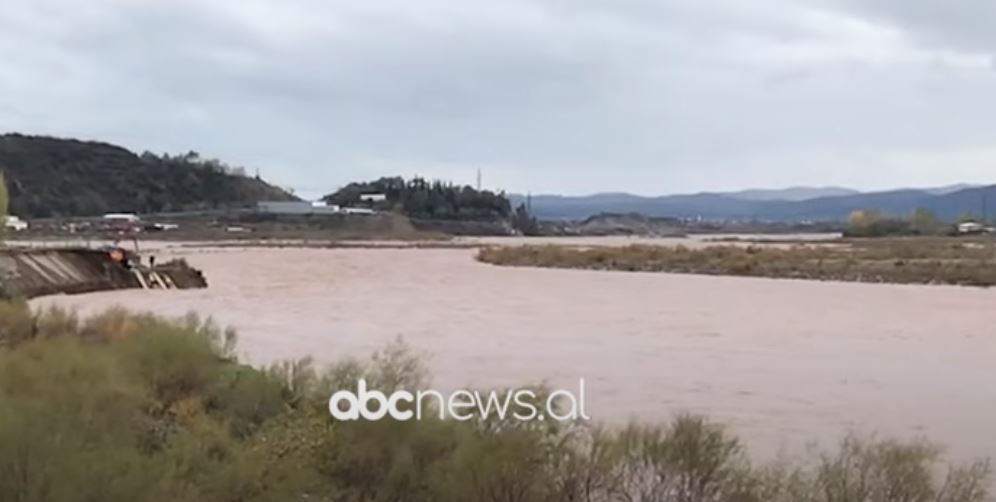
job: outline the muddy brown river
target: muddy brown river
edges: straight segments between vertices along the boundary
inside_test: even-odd
[[[612,422],[665,420],[680,411],[702,412],[731,425],[758,453],[796,452],[812,441],[833,442],[850,430],[902,437],[924,436],[946,445],[955,459],[996,455],[996,290],[938,286],[902,286],[639,273],[503,268],[477,263],[469,249],[208,249],[175,250],[205,272],[211,288],[199,291],[124,291],[36,299],[33,303],[68,305],[89,313],[115,304],[177,316],[195,310],[239,330],[241,355],[255,364],[311,356],[320,362],[365,355],[400,336],[416,349],[427,353],[438,389],[503,386],[541,382],[573,389],[581,376],[587,380],[588,411],[597,420]]]

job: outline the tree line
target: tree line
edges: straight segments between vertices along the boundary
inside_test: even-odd
[[[852,212],[848,220],[848,225],[844,235],[851,237],[920,236],[938,236],[951,235],[957,233],[957,223],[975,222],[982,224],[988,223],[984,219],[969,213],[964,214],[954,222],[945,221],[938,217],[936,213],[926,208],[919,208],[907,217],[890,216],[874,210],[861,210]]]

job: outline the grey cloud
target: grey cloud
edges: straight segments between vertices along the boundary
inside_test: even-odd
[[[996,141],[996,104],[988,98],[996,78],[987,56],[979,70],[974,50],[946,44],[942,52],[895,35],[896,24],[915,29],[913,20],[886,14],[897,7],[861,8],[834,1],[646,0],[513,0],[494,2],[464,0],[241,1],[12,0],[0,9],[0,129],[100,138],[158,151],[193,149],[258,168],[279,182],[317,193],[356,178],[414,172],[470,182],[479,166],[492,184],[514,190],[586,192],[604,190],[664,192],[811,183],[866,186],[979,180],[978,165],[930,171],[928,161],[911,162],[907,173],[891,164],[893,158],[937,159],[971,150],[958,158],[980,159],[979,148]]]
[[[923,44],[996,54],[996,32],[993,28],[996,21],[996,3],[989,0],[833,0],[845,8],[867,16],[874,21],[891,24],[907,31]]]

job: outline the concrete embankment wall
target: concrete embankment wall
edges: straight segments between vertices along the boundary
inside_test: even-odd
[[[445,220],[411,219],[411,222],[417,230],[425,232],[434,232],[457,236],[505,236],[514,235],[515,231],[507,221],[479,221]]]
[[[19,297],[31,298],[51,294],[72,294],[119,289],[153,287],[164,283],[175,289],[206,287],[206,282],[200,272],[181,261],[169,262],[153,269],[143,268],[133,269],[113,259],[109,251],[81,248],[59,249],[28,249],[10,248],[0,250],[0,297],[10,298]],[[148,280],[154,271],[163,281]]]

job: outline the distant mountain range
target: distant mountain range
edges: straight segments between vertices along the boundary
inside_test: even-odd
[[[799,201],[813,199],[823,197],[829,197],[851,195],[855,195],[860,193],[859,191],[847,188],[837,187],[793,187],[784,189],[753,189],[719,194],[743,200],[762,201],[774,201],[778,200],[787,201]]]
[[[966,214],[989,216],[996,211],[996,186],[953,185],[944,187],[921,189],[904,189],[865,193],[840,187],[796,187],[780,190],[748,190],[736,192],[647,197],[623,193],[607,193],[584,196],[539,195],[530,197],[531,211],[540,219],[582,219],[599,213],[637,213],[649,216],[666,217],[793,222],[798,221],[843,221],[855,210],[876,210],[888,215],[905,216],[920,208],[930,209],[943,219],[955,219]],[[511,200],[517,205],[528,200],[524,195],[512,195]]]

